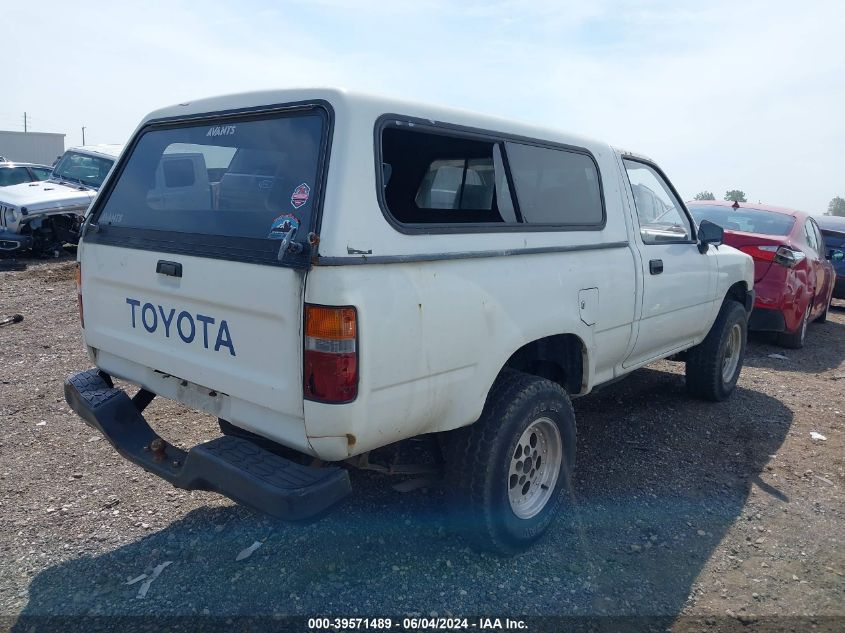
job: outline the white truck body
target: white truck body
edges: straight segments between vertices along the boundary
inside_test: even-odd
[[[559,365],[568,393],[577,397],[653,361],[685,351],[705,340],[724,302],[733,295],[740,304],[753,287],[753,263],[747,255],[726,246],[703,248],[688,217],[687,240],[674,240],[671,226],[658,243],[645,243],[625,162],[645,160],[595,140],[452,109],[389,100],[330,89],[260,92],[195,101],[153,112],[143,121],[93,207],[79,249],[85,342],[91,359],[101,371],[215,416],[284,446],[326,461],[343,460],[406,438],[465,427],[479,419],[492,385],[507,364],[520,363],[521,350],[534,350],[534,358],[547,365],[556,348],[570,356]],[[108,203],[112,187],[148,129],[197,121],[206,137],[227,133],[227,119],[217,126],[218,113],[272,112],[276,104],[311,104],[323,110],[327,143],[323,176],[298,193],[313,197],[315,223],[296,234],[304,242],[306,229],[314,234],[304,264],[286,266],[174,243],[136,241],[120,210]],[[381,194],[397,165],[385,166],[380,135],[388,126],[402,134],[423,131],[469,139],[489,135],[489,141],[568,149],[592,161],[600,179],[602,223],[587,228],[511,225],[508,230],[412,225],[396,221]],[[357,311],[357,393],[351,402],[327,403],[303,396],[304,305],[353,306]],[[209,183],[193,146],[185,147],[183,182],[189,198],[223,196],[226,182]],[[146,200],[180,200],[164,191],[160,166]],[[179,264],[179,277],[161,273],[161,262]],[[432,196],[451,195],[443,187]],[[646,159],[649,172],[660,174]]]

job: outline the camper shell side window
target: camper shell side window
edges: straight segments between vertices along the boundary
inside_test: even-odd
[[[385,217],[401,233],[523,231],[602,230],[606,220],[600,174],[595,160],[587,149],[441,124],[434,124],[389,115],[380,119],[376,126],[377,174],[379,200]]]

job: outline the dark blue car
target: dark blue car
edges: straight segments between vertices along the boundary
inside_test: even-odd
[[[816,219],[825,240],[826,255],[835,268],[836,278],[833,294],[833,298],[845,299],[845,217],[829,216],[817,216]]]

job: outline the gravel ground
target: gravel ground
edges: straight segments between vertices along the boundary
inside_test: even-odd
[[[811,325],[805,350],[782,350],[755,336],[749,347],[738,390],[728,403],[712,404],[687,399],[680,364],[661,362],[575,403],[579,429],[578,463],[570,511],[575,520],[558,523],[541,543],[519,557],[501,558],[474,552],[450,534],[442,516],[441,492],[434,488],[399,494],[382,475],[352,472],[354,497],[328,517],[308,525],[279,524],[210,493],[179,491],[122,459],[65,405],[62,378],[89,365],[79,332],[72,260],[62,259],[0,273],[0,316],[21,313],[24,321],[0,327],[3,367],[0,385],[0,616],[6,616],[1,630],[38,631],[39,616],[226,616],[208,621],[231,624],[233,617],[258,615],[419,616],[650,616],[660,630],[766,630],[785,621],[794,629],[844,630],[845,620],[845,306],[832,309],[828,323]],[[155,401],[147,411],[164,436],[187,447],[218,434],[215,420],[172,403]],[[142,600],[137,597],[142,583],[126,583],[168,561]],[[257,541],[262,544],[250,557],[236,562],[237,553]],[[811,440],[811,430],[828,439]]]

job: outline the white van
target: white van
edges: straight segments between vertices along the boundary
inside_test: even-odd
[[[127,458],[181,488],[214,490],[279,518],[302,519],[323,512],[350,492],[347,466],[379,467],[378,450],[419,435],[432,439],[465,530],[482,546],[511,552],[540,537],[561,505],[575,459],[575,422],[570,400],[652,361],[670,356],[685,359],[690,393],[717,401],[730,396],[740,373],[753,294],[753,263],[747,255],[720,244],[722,230],[709,222],[697,227],[666,177],[652,161],[585,138],[459,111],[322,89],[263,92],[207,99],[155,111],[143,120],[88,215],[79,249],[80,309],[88,353],[96,368],[67,379],[67,402]],[[218,416],[223,436],[185,452],[157,436],[143,418],[144,407],[159,395]],[[112,386],[113,376],[140,386],[134,397]]]

